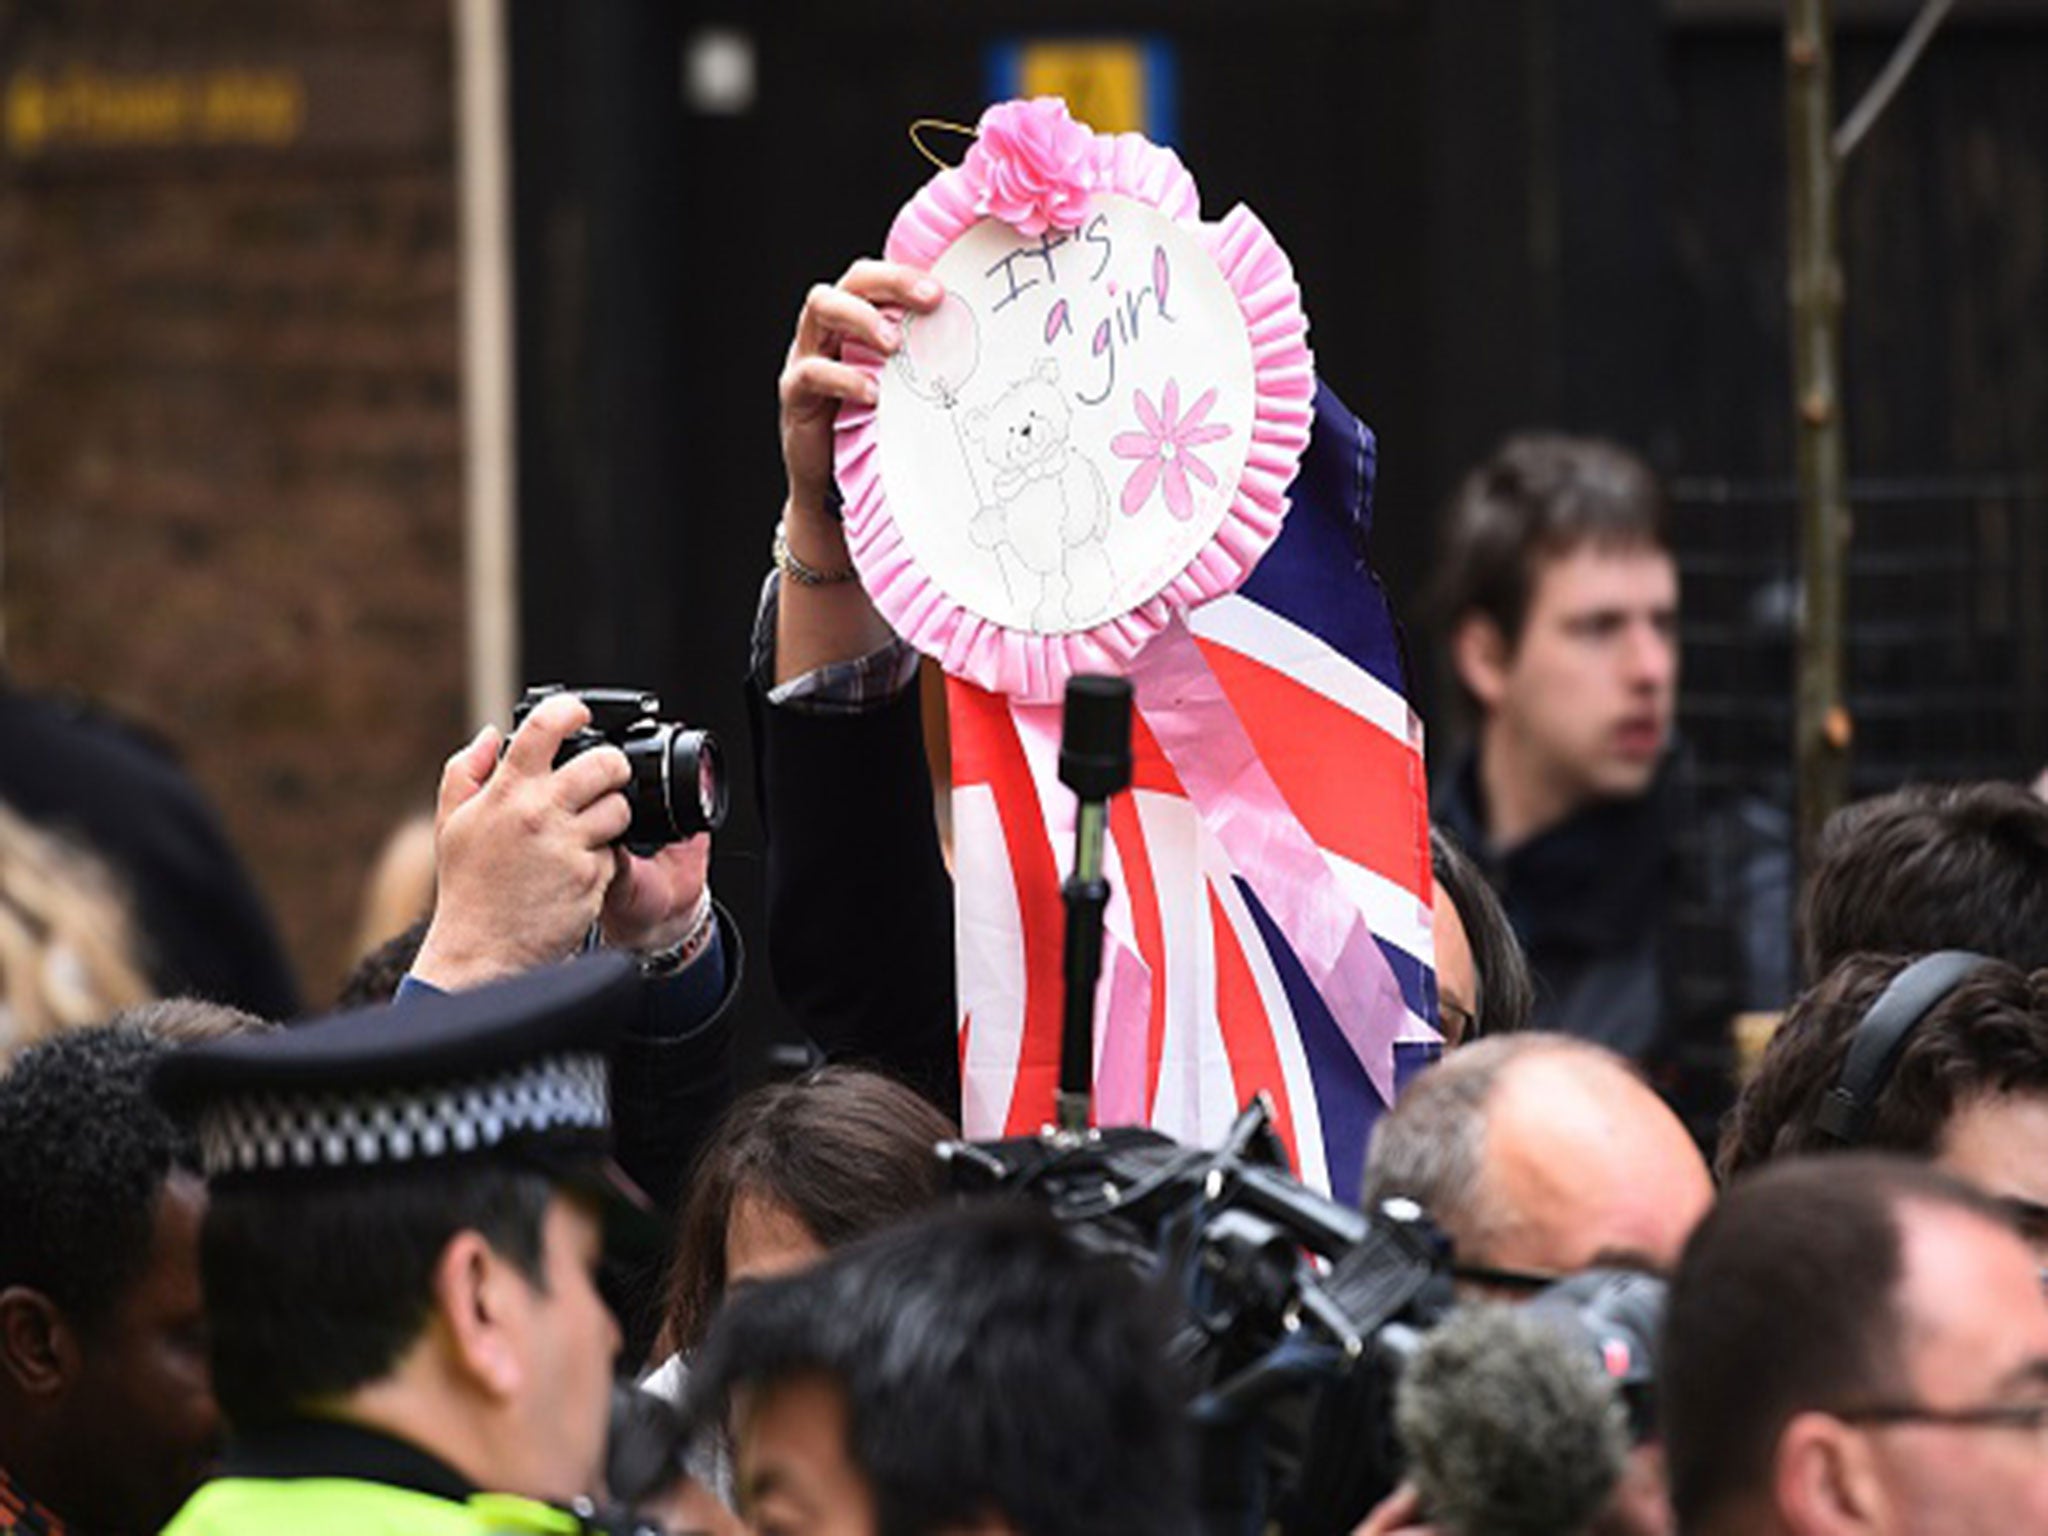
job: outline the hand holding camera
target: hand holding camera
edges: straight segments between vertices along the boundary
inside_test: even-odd
[[[443,989],[465,988],[570,955],[602,918],[608,942],[648,951],[679,941],[701,911],[709,847],[700,832],[724,819],[725,791],[715,740],[661,722],[654,696],[603,689],[586,694],[531,688],[518,707],[510,741],[488,727],[450,760],[443,773],[436,821],[437,909],[412,974]]]

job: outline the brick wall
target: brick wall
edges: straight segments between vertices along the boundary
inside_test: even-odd
[[[174,3],[50,4],[0,10],[0,74],[13,83],[85,68],[101,81],[214,78],[221,68],[263,67],[312,91],[295,141],[219,146],[192,110],[181,140],[174,104],[160,143],[128,143],[119,111],[78,131],[104,141],[67,150],[12,141],[0,155],[0,595],[8,668],[22,683],[84,690],[144,720],[173,741],[216,800],[278,915],[311,1001],[325,1003],[345,963],[362,881],[380,838],[404,812],[429,803],[440,761],[464,735],[458,320],[450,11],[447,0],[222,5]]]

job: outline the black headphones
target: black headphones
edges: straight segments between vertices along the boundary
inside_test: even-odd
[[[1856,1146],[1863,1139],[1878,1096],[1885,1086],[1911,1032],[1921,1019],[1978,968],[1991,962],[1988,957],[1969,951],[1943,950],[1919,958],[1900,971],[1856,1024],[1839,1077],[1821,1104],[1815,1125],[1822,1134],[1844,1146]]]

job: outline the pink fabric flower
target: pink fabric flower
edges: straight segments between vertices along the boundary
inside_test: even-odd
[[[1080,227],[1098,180],[1094,162],[1094,133],[1071,118],[1065,102],[1055,96],[999,103],[985,110],[961,167],[973,193],[977,213],[998,218],[1026,236],[1040,236],[1049,228],[1068,230]]]
[[[1119,457],[1138,461],[1120,495],[1123,513],[1135,516],[1150,498],[1155,488],[1161,488],[1169,511],[1178,521],[1188,521],[1194,510],[1189,476],[1211,489],[1218,485],[1217,477],[1193,449],[1229,436],[1230,428],[1222,424],[1203,424],[1217,397],[1215,387],[1204,392],[1182,416],[1177,381],[1169,380],[1164,387],[1160,407],[1156,412],[1143,390],[1134,390],[1134,406],[1143,431],[1119,433],[1111,442],[1111,452]]]

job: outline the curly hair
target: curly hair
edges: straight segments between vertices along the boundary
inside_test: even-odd
[[[1927,1013],[1911,1032],[1874,1106],[1862,1146],[1925,1157],[1939,1150],[1945,1127],[1960,1108],[1982,1096],[2048,1092],[2048,969],[2031,972],[1994,960],[1972,973]],[[1839,1076],[1857,1025],[1910,957],[1859,955],[1843,962],[1795,1002],[1723,1127],[1715,1170],[1724,1182],[1772,1160],[1835,1148],[1817,1126],[1821,1105]]]
[[[128,1286],[148,1267],[157,1198],[173,1170],[197,1171],[197,1153],[189,1137],[149,1099],[146,1083],[151,1069],[171,1047],[131,1027],[91,1026],[64,1032],[20,1051],[0,1077],[0,1290],[19,1285],[41,1292],[87,1328],[107,1317]]]

